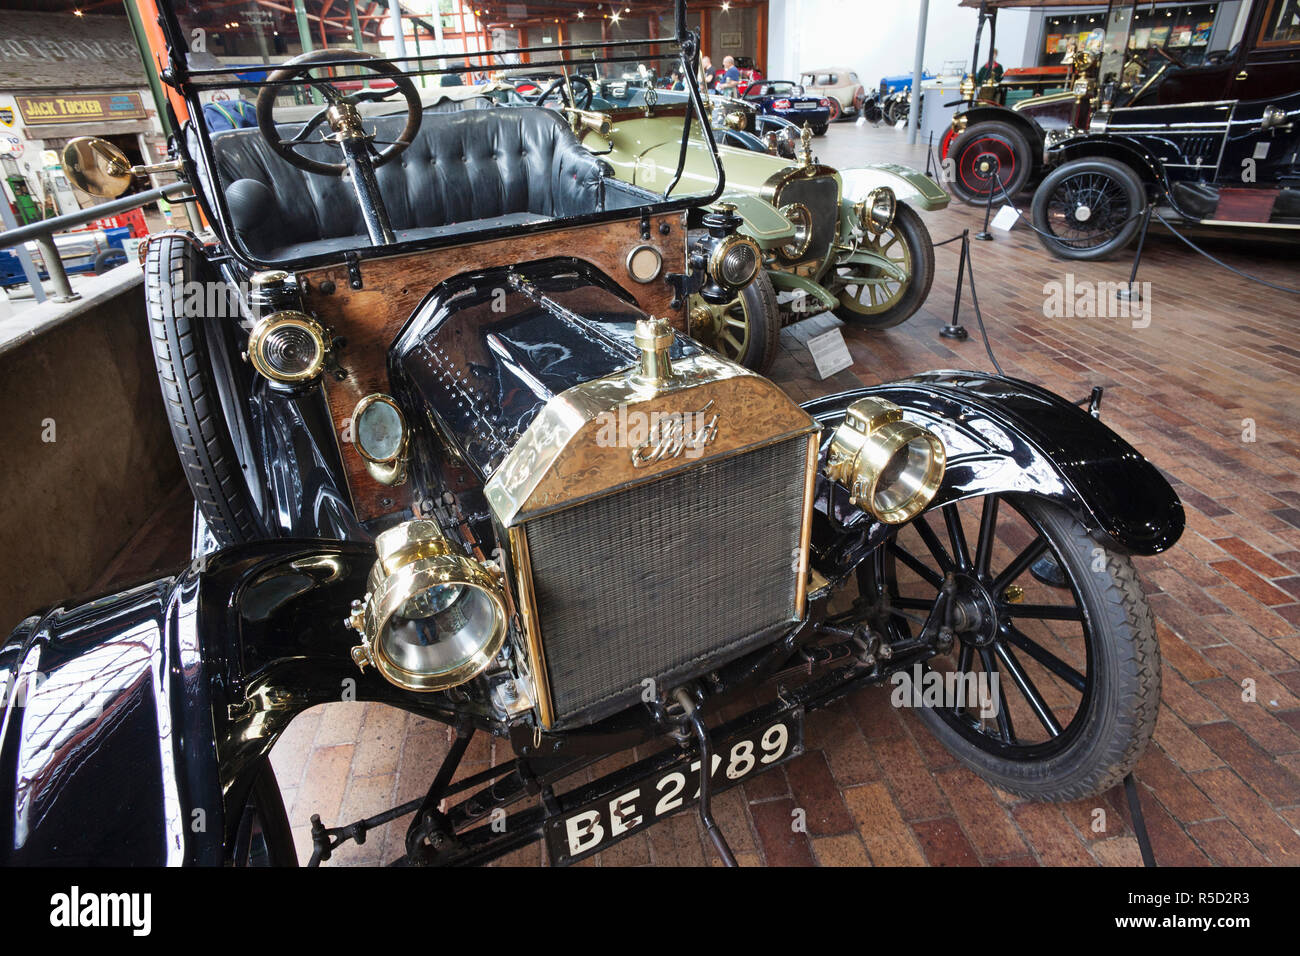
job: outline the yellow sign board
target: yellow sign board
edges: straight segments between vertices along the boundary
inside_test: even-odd
[[[144,119],[146,115],[141,95],[133,93],[16,96],[16,101],[24,122],[29,125],[60,123],[127,120]]]

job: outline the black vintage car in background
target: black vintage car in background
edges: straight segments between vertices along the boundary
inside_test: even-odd
[[[689,296],[725,302],[755,278],[762,257],[722,195],[722,172],[699,91],[675,108],[684,137],[677,174],[652,190],[617,181],[572,128],[603,128],[610,118],[581,106],[566,83],[562,105],[424,111],[405,61],[328,47],[280,61],[256,84],[229,66],[193,68],[184,41],[217,3],[178,0],[162,7],[160,59],[180,134],[173,153],[215,233],[155,235],[144,258],[150,339],[176,445],[197,504],[194,562],[174,574],[89,601],[68,602],[28,616],[0,649],[0,861],[9,864],[293,864],[297,856],[267,754],[292,720],[312,705],[344,699],[382,702],[454,727],[455,741],[422,798],[342,827],[313,822],[314,863],[376,826],[410,813],[403,864],[478,864],[543,838],[555,864],[573,863],[676,812],[696,808],[724,861],[735,862],[710,810],[712,796],[801,752],[805,713],[898,673],[969,690],[918,712],[956,757],[1002,789],[1037,799],[1075,800],[1113,787],[1137,762],[1154,731],[1161,679],[1155,627],[1131,558],[1173,547],[1184,526],[1182,507],[1165,477],[1089,411],[1030,383],[975,372],[935,371],[798,404],[771,382],[707,349],[685,333]],[[129,165],[107,142],[71,142],[64,167],[83,188],[110,194],[129,178]],[[258,127],[215,134],[195,123],[202,91],[234,87],[257,102]],[[698,72],[699,42],[679,1],[674,34],[655,41],[687,76]],[[452,783],[476,733],[496,736],[499,762]],[[680,195],[681,168],[693,148],[717,174],[705,191]],[[276,122],[294,96],[318,108],[306,122]],[[562,44],[532,51],[565,66],[586,54]],[[588,781],[585,771],[612,754],[630,762]],[[759,705],[723,720],[723,707],[754,693]],[[878,190],[866,221],[893,201]]]
[[[1259,0],[1241,7],[1239,43],[1221,55],[1211,50],[1203,63],[1189,66],[1175,49],[1141,49],[1128,42],[1134,23],[1128,10],[1113,6],[1105,53],[1100,60],[1100,98],[1087,129],[1073,129],[1048,137],[1045,160],[1051,170],[1034,193],[1033,218],[1043,244],[1056,255],[1074,259],[1099,259],[1128,246],[1139,230],[1140,214],[1149,201],[1183,221],[1213,227],[1247,228],[1263,233],[1300,230],[1300,8],[1294,0]]]
[[[1053,202],[1061,241],[1047,243],[1057,254],[1107,254],[1130,240],[1136,225],[1116,241],[1119,208],[1138,194],[1137,185],[1184,219],[1287,225],[1289,199],[1279,194],[1276,217],[1260,189],[1286,190],[1286,116],[1296,108],[1289,95],[1300,89],[1294,5],[1283,0],[1249,0],[1223,12],[1224,21],[1201,46],[1174,45],[1167,25],[1185,12],[1182,4],[1112,0],[1095,30],[1096,42],[1076,52],[1065,66],[1065,90],[1003,104],[999,87],[977,87],[971,77],[963,86],[968,105],[956,113],[940,148],[950,167],[949,185],[956,197],[979,205],[1001,190],[1011,197],[1040,182],[1059,165],[1082,156],[1119,162],[1119,168],[1090,167],[1106,179],[1072,179]],[[981,11],[972,71],[984,60],[979,43],[987,25],[992,48],[998,8],[1036,5],[1015,0],[963,0]],[[1252,129],[1277,145],[1268,156],[1253,157],[1260,140],[1249,143],[1249,156],[1239,155],[1234,146],[1250,138]],[[1081,190],[1106,206],[1100,217],[1092,216],[1093,205],[1065,194]],[[1086,214],[1067,230],[1061,209],[1072,203]],[[1226,206],[1218,211],[1220,192],[1226,187]],[[1235,186],[1252,187],[1249,193],[1233,193]],[[1101,138],[1088,145],[1090,132]]]

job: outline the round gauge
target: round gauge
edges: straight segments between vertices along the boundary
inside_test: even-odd
[[[644,284],[654,281],[662,272],[663,260],[662,255],[656,247],[647,244],[636,247],[629,254],[626,261],[626,266],[630,276],[634,281]]]
[[[353,416],[354,440],[361,455],[374,463],[389,463],[401,456],[406,443],[406,425],[403,415],[392,398],[386,395],[375,394],[366,397],[358,404]]]

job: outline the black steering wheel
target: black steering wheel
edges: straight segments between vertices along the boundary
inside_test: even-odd
[[[585,110],[590,108],[593,98],[593,89],[589,80],[581,75],[574,75],[569,78],[570,89],[575,86],[581,87],[581,92],[575,95],[575,106]],[[544,104],[547,99],[563,87],[566,78],[562,76],[556,78],[539,94],[533,98],[532,102],[539,106]],[[580,96],[582,100],[581,105],[577,105],[576,101]]]
[[[355,106],[361,103],[383,101],[399,91],[406,101],[406,124],[398,139],[377,151],[372,148],[371,166],[377,168],[396,158],[413,140],[422,123],[422,106],[418,91],[408,76],[394,65],[386,62],[365,63],[358,61],[378,59],[373,54],[349,49],[325,48],[303,54],[288,61],[268,76],[268,83],[276,84],[299,78],[322,94],[326,102],[325,107],[312,117],[291,140],[281,140],[274,116],[275,98],[285,87],[278,85],[265,85],[257,96],[256,109],[259,130],[274,152],[293,166],[315,174],[338,177],[348,168],[345,162],[330,163],[308,158],[297,151],[326,119],[331,108],[344,104]],[[329,81],[310,76],[311,72],[332,65],[354,65],[393,80],[395,88],[363,90],[345,95]]]

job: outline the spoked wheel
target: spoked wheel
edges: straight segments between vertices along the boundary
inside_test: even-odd
[[[928,296],[934,275],[934,252],[932,240],[921,218],[908,206],[899,204],[892,226],[877,237],[868,237],[860,249],[885,257],[900,270],[905,278],[889,275],[882,267],[850,262],[837,267],[833,289],[840,300],[834,314],[845,322],[871,329],[886,329],[900,324],[915,313]]]
[[[1126,246],[1139,228],[1139,214],[1146,201],[1144,186],[1133,171],[1122,163],[1103,159],[1091,159],[1067,163],[1048,175],[1035,193],[1032,212],[1040,240],[1055,255],[1066,258],[1088,260],[1102,258]]]
[[[755,371],[764,372],[770,367],[778,352],[781,321],[776,294],[766,273],[760,272],[757,278],[728,303],[715,306],[694,295],[691,300],[690,322],[692,336],[725,357]]]
[[[951,186],[953,193],[967,203],[984,205],[992,192],[994,202],[1002,201],[1004,196],[1014,198],[1027,184],[1033,165],[1029,144],[1019,130],[1005,123],[997,122],[983,122],[970,126],[951,142],[945,158],[953,160]]]
[[[246,802],[241,812],[232,850],[231,865],[238,867],[298,866],[298,862],[292,834],[279,787],[268,759],[257,774]]]
[[[1122,780],[1139,759],[1153,733],[1160,694],[1160,670],[1153,618],[1130,559],[1099,545],[1067,511],[1039,499],[1009,494],[945,505],[906,525],[859,569],[862,598],[875,605],[876,624],[889,641],[905,640],[919,634],[948,577],[954,586],[950,616],[955,637],[950,651],[923,664],[923,682],[906,700],[922,699],[919,715],[957,758],[1005,791],[1036,799],[1074,800],[1106,791]],[[1040,582],[1028,571],[1047,554],[1061,567],[1066,584],[1059,588]]]

